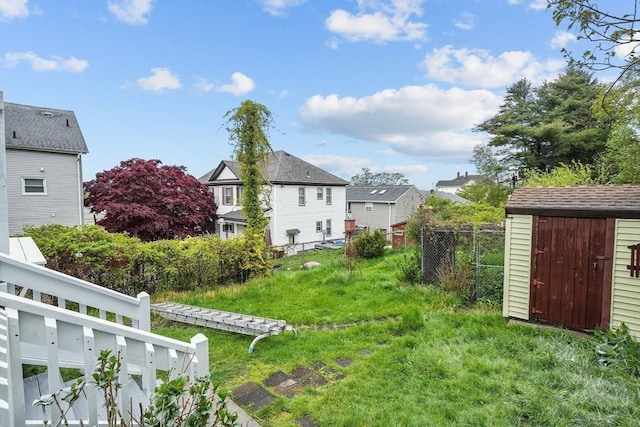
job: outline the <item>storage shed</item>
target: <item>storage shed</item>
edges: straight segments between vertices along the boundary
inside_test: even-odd
[[[552,324],[577,330],[616,327],[625,322],[635,340],[640,340],[640,184],[560,187],[521,187],[515,190],[506,206],[505,264],[503,310],[505,317]]]

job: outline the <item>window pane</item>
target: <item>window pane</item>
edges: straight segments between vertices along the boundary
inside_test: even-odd
[[[25,178],[24,181],[24,192],[27,193],[45,193],[44,179],[29,179]]]
[[[322,200],[323,198],[323,189],[322,187],[318,187],[317,190],[317,200]],[[329,197],[329,193],[327,196]]]
[[[322,232],[322,221],[316,221],[316,232],[318,232],[318,233]]]
[[[332,203],[332,193],[331,188],[326,188],[326,203],[327,205],[331,205]]]
[[[327,235],[331,235],[332,231],[332,228],[331,219],[327,219],[326,222],[326,233]]]
[[[306,201],[305,193],[305,189],[304,187],[300,187],[299,190],[299,204],[300,206],[304,206]]]

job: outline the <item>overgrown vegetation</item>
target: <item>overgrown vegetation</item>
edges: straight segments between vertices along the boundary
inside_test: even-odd
[[[319,426],[456,425],[535,426],[551,425],[610,426],[633,426],[640,417],[640,379],[616,364],[598,364],[595,349],[602,341],[597,338],[579,338],[561,331],[507,325],[500,312],[485,305],[465,309],[461,299],[436,287],[416,286],[398,278],[398,265],[410,251],[390,251],[383,257],[359,260],[358,274],[349,276],[341,250],[304,254],[304,260],[318,260],[322,265],[314,270],[303,270],[301,254],[285,259],[279,273],[272,277],[252,280],[241,286],[202,289],[193,292],[159,294],[154,298],[286,320],[297,328],[298,336],[280,335],[263,340],[253,354],[247,354],[248,337],[161,321],[154,326],[154,331],[185,340],[200,331],[209,337],[211,367],[216,379],[227,389],[233,389],[250,381],[264,386],[276,398],[273,403],[250,414],[264,427],[295,427],[303,417]],[[287,396],[264,384],[265,379],[277,372],[291,373],[297,368],[322,364],[328,380],[323,386],[302,385]],[[352,365],[344,366],[337,362],[350,358]]]
[[[356,256],[363,258],[373,258],[382,256],[384,253],[384,249],[388,242],[384,233],[380,229],[369,232],[366,232],[359,235],[355,238],[353,243],[355,248]]]
[[[163,240],[152,242],[143,242],[137,238],[118,233],[109,233],[99,226],[71,227],[56,225],[48,225],[25,229],[25,234],[32,237],[47,260],[47,267],[132,296],[143,291],[150,293],[163,290],[189,290],[212,285],[224,285],[241,282],[253,275],[264,274],[262,262],[257,268],[248,247],[251,243],[244,237],[222,241],[218,236],[192,237],[181,240]]]

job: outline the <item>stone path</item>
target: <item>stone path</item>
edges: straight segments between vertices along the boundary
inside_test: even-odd
[[[252,411],[256,411],[274,402],[279,395],[290,399],[307,386],[318,388],[333,382],[346,378],[347,374],[332,368],[320,361],[311,366],[299,366],[288,374],[282,371],[277,371],[266,378],[259,384],[248,382],[233,390],[232,397],[235,402]],[[300,427],[319,427],[310,417],[303,417],[296,420]],[[344,368],[351,366],[354,362],[351,358],[341,357],[336,360],[336,364]],[[357,354],[364,357],[370,356],[374,352],[369,349],[360,349]]]

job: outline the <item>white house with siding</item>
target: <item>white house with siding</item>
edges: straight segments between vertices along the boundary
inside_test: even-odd
[[[348,182],[284,151],[276,151],[269,155],[265,167],[266,175],[271,184],[268,190],[269,205],[265,204],[265,214],[269,220],[267,236],[273,246],[283,247],[288,246],[299,249],[303,243],[340,239],[344,237],[344,228],[346,195],[345,188]],[[217,232],[225,239],[242,234],[246,226],[246,220],[241,207],[242,184],[240,177],[240,165],[237,161],[223,160],[217,167],[200,178],[200,181],[209,186],[214,195],[218,217]]]
[[[636,184],[558,187],[521,187],[515,190],[506,205],[505,267],[503,313],[505,317],[551,324],[578,330],[607,329],[625,324],[634,338],[640,341],[640,185]]]
[[[12,235],[21,233],[25,225],[36,226],[48,224],[83,225],[82,155],[88,152],[86,144],[75,115],[73,111],[9,103],[4,103],[0,108],[4,108],[4,129],[6,152],[6,183],[9,231]]]

